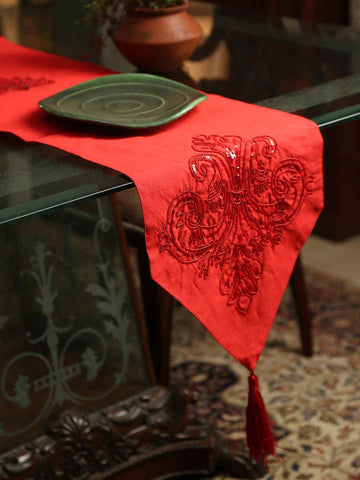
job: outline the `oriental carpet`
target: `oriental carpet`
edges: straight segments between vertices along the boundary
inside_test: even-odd
[[[261,382],[262,393],[273,421],[280,459],[269,459],[269,473],[263,478],[267,480],[356,480],[360,478],[360,291],[320,273],[308,272],[307,277],[310,307],[314,317],[314,341],[315,353],[312,358],[306,358],[300,354],[300,340],[295,309],[290,290],[285,294],[262,356],[257,367],[257,373]],[[215,341],[199,322],[180,306],[176,310],[174,323],[172,351],[172,379],[173,383],[190,381],[201,393],[202,400],[196,407],[196,414],[214,417],[217,427],[226,438],[245,443],[245,407],[247,400],[247,382],[248,372]],[[227,480],[232,477],[220,476],[216,480]]]

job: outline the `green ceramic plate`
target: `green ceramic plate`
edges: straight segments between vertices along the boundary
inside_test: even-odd
[[[52,114],[72,119],[95,123],[130,128],[147,128],[154,127],[168,123],[180,117],[206,99],[206,95],[196,90],[178,82],[154,75],[137,73],[109,75],[84,82],[58,93],[39,102],[39,107]]]

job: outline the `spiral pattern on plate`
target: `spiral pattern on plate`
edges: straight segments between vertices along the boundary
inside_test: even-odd
[[[53,114],[74,119],[96,123],[134,128],[145,128],[164,124],[181,116],[202,101],[206,99],[205,95],[183,84],[164,78],[147,74],[117,74],[97,78],[72,87],[40,102],[40,107]]]
[[[142,123],[145,121],[156,120],[162,117],[166,111],[167,115],[173,110],[185,103],[188,99],[187,95],[182,92],[175,92],[167,87],[160,85],[154,85],[148,86],[140,84],[141,89],[137,91],[137,85],[133,83],[127,83],[123,84],[111,84],[86,88],[77,92],[71,93],[65,96],[57,102],[57,106],[63,110],[69,112],[76,114],[81,114],[106,121],[110,121],[115,118],[121,122],[137,122]]]

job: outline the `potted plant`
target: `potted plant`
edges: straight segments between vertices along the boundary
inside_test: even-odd
[[[85,22],[93,27],[100,27],[110,36],[121,53],[132,63],[142,70],[154,72],[162,72],[171,71],[179,68],[185,59],[191,55],[199,43],[202,37],[202,32],[201,28],[194,18],[188,13],[189,0],[91,0],[86,5]]]

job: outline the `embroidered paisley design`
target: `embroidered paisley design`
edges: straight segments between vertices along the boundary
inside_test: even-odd
[[[197,263],[199,276],[206,280],[213,269],[219,270],[219,285],[220,293],[227,297],[227,304],[235,307],[239,313],[244,314],[248,311],[252,300],[258,289],[258,282],[262,275],[264,266],[263,257],[264,249],[278,245],[281,241],[284,228],[290,224],[301,208],[306,194],[310,192],[309,185],[312,177],[306,173],[303,163],[293,158],[286,158],[280,161],[274,158],[277,147],[276,141],[268,136],[260,136],[247,141],[236,136],[201,136],[193,138],[192,147],[196,154],[189,159],[189,167],[192,175],[196,181],[196,191],[188,190],[181,193],[172,200],[168,209],[166,227],[159,233],[160,251],[167,251],[181,263]]]
[[[23,78],[15,76],[9,79],[8,78],[0,77],[0,94],[3,94],[9,91],[14,90],[27,90],[33,87],[45,85],[50,84],[55,82],[53,80],[49,80],[45,78],[40,78],[34,79],[30,77]]]

